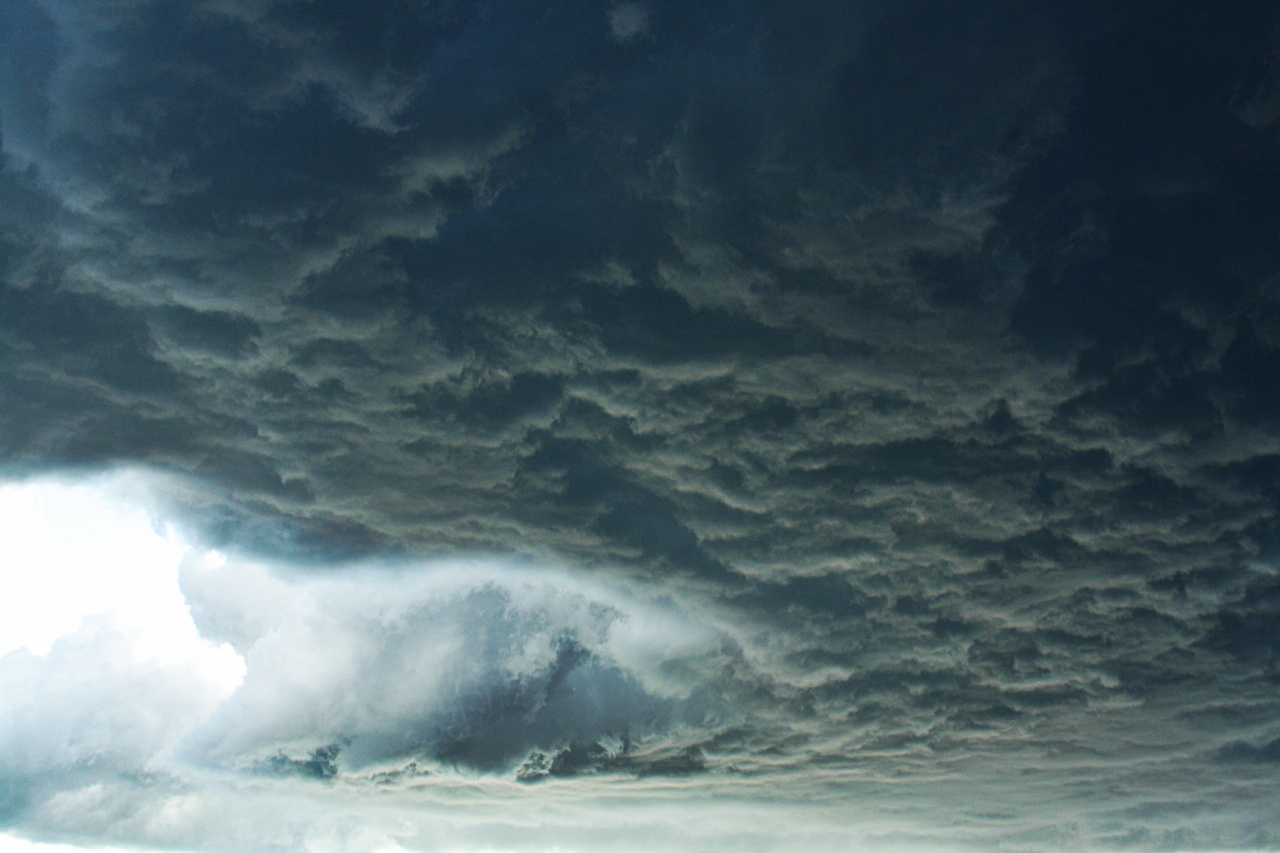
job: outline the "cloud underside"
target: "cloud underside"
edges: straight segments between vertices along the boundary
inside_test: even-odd
[[[438,838],[420,824],[399,842],[426,848],[499,843],[626,845],[586,818],[626,797],[657,848],[682,846],[664,805],[710,839],[722,801],[772,804],[786,826],[813,826],[807,850],[846,843],[839,814],[864,803],[859,839],[892,847],[955,824],[957,846],[1273,847],[1277,736],[1280,330],[1276,11],[1259,2],[1212,10],[1087,3],[1068,17],[1049,4],[933,3],[535,3],[72,2],[16,0],[0,8],[0,271],[0,466],[8,478],[131,467],[152,472],[166,515],[203,546],[232,553],[230,568],[182,574],[196,627],[247,657],[246,682],[219,705],[181,678],[142,668],[55,690],[110,660],[108,634],[0,665],[49,704],[119,708],[103,730],[68,712],[20,765],[0,773],[0,821],[32,834],[175,845],[261,789],[340,834],[322,803],[386,803],[372,827],[409,802],[456,818]],[[479,555],[512,565],[567,567],[550,586],[503,575],[441,587],[411,566]],[[294,573],[236,573],[237,560],[283,560]],[[33,713],[5,718],[4,738],[40,728]],[[374,559],[400,568],[354,571],[333,566]],[[148,713],[174,722],[142,739]],[[248,843],[229,828],[209,849]]]
[[[288,575],[249,563],[189,554],[177,574],[196,626],[207,641],[231,643],[248,663],[243,681],[228,694],[195,664],[132,655],[128,633],[100,619],[57,641],[43,658],[20,650],[0,659],[6,694],[0,709],[0,743],[7,757],[0,788],[5,825],[37,838],[73,838],[174,849],[231,850],[290,842],[308,849],[450,849],[466,847],[633,849],[637,837],[661,851],[717,843],[729,849],[903,848],[986,849],[995,842],[1023,849],[1102,848],[1267,847],[1276,744],[1256,736],[1270,725],[1270,693],[1245,671],[1202,652],[1183,649],[1177,673],[1151,677],[1140,696],[1100,665],[1087,685],[1045,670],[1090,657],[1079,639],[1059,638],[1057,650],[1016,636],[971,644],[967,661],[923,663],[908,651],[849,676],[795,684],[765,637],[738,641],[728,624],[675,607],[662,590],[587,583],[563,571],[482,562],[353,567],[323,576]],[[748,806],[765,824],[744,831],[739,815]]]

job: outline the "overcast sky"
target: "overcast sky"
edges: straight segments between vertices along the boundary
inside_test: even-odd
[[[209,853],[1163,851],[1280,850],[1280,8],[1260,0],[795,0],[0,0],[0,833],[12,850],[131,849]]]

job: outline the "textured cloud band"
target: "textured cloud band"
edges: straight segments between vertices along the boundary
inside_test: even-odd
[[[295,589],[276,582],[274,613],[244,651],[249,665],[243,686],[188,738],[185,751],[194,760],[259,770],[293,771],[314,776],[402,767],[406,764],[512,773],[535,752],[550,756],[572,747],[614,768],[654,769],[631,751],[672,736],[678,728],[699,732],[724,713],[696,675],[726,653],[727,638],[669,608],[642,606],[576,586],[570,578],[479,564],[345,572],[341,579],[299,581]],[[273,583],[261,575],[246,588],[248,569],[230,572],[224,568],[190,568],[186,576],[197,621],[216,637],[219,625],[244,625],[247,613],[228,611],[228,583],[246,591],[245,604],[260,607],[260,591]]]
[[[1273,848],[1280,641],[1280,393],[1278,28],[1275,4],[975,2],[768,2],[136,0],[9,0],[0,6],[0,470],[8,480],[141,469],[174,540],[229,555],[223,566],[190,559],[180,574],[196,642],[244,657],[245,681],[229,698],[150,668],[115,676],[108,631],[0,660],[23,691],[66,712],[13,711],[6,743],[63,743],[78,709],[119,707],[120,729],[72,749],[36,747],[4,781],[5,824],[31,835],[215,849],[320,849],[349,824],[416,849],[579,846],[591,849],[811,849],[944,843],[981,849]],[[262,834],[225,820],[262,789]],[[782,829],[727,830],[754,808]],[[286,804],[321,835],[290,839]],[[188,812],[207,837],[162,829]],[[601,829],[610,815],[644,830]]]

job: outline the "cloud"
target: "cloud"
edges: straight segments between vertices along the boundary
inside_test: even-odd
[[[548,577],[514,580],[509,572],[478,566],[456,566],[427,571],[357,572],[341,579],[302,582],[274,624],[246,650],[248,669],[243,686],[188,738],[187,752],[193,759],[232,766],[256,763],[273,770],[329,766],[355,771],[374,765],[416,760],[487,771],[510,770],[531,751],[625,736],[637,740],[666,733],[684,721],[698,726],[712,709],[690,700],[691,685],[662,675],[662,670],[684,659],[717,655],[715,632],[679,616],[641,607],[634,614],[619,601],[603,600]],[[309,757],[274,758],[279,751]],[[203,580],[205,591],[217,582]]]
[[[644,37],[650,32],[652,10],[647,4],[635,2],[617,3],[611,7],[608,14],[610,30],[613,38],[620,42],[625,42]]]
[[[210,711],[225,694],[227,689],[196,666],[140,659],[127,633],[92,621],[83,628],[58,640],[44,657],[17,650],[0,659],[7,697],[3,709],[7,786],[12,797],[5,805],[6,818],[11,821],[31,792],[55,790],[79,779],[96,779],[118,775],[139,779],[146,774],[151,761],[174,746],[184,730]]]
[[[142,468],[163,534],[139,511],[87,522],[93,499],[65,511],[13,578],[59,579],[20,593],[52,618],[5,641],[4,675],[27,691],[4,706],[5,736],[25,763],[5,778],[6,820],[26,834],[208,849],[452,849],[487,845],[749,849],[963,846],[1196,849],[1274,847],[1277,498],[1277,312],[1273,9],[1086,4],[1067,17],[1051,4],[827,3],[199,2],[12,0],[0,15],[0,391],[0,473],[13,480]],[[165,559],[158,598],[121,582],[121,550]],[[245,658],[245,682],[221,703],[199,660]],[[137,613],[164,611],[178,628],[139,652]],[[31,498],[13,497],[0,514],[38,531]],[[733,834],[726,813],[746,803],[767,827]]]
[[[540,750],[558,755],[599,754],[601,740],[615,745],[616,759],[607,764],[559,759],[556,776],[598,771],[624,777],[680,776],[703,768],[689,740],[728,712],[705,692],[699,671],[734,653],[725,636],[672,605],[554,571],[475,561],[420,565],[348,567],[326,578],[301,575],[204,551],[162,534],[139,504],[159,482],[135,472],[80,485],[41,481],[5,487],[9,545],[22,560],[42,559],[69,576],[57,580],[64,594],[89,589],[81,622],[28,625],[19,642],[48,629],[62,634],[35,654],[22,647],[0,658],[0,737],[7,759],[0,786],[3,824],[52,839],[90,834],[107,841],[214,848],[260,842],[275,830],[263,824],[200,838],[239,797],[239,785],[272,780],[405,789],[437,774],[492,774],[509,779]],[[59,545],[44,529],[60,522],[74,525],[88,570],[48,552]],[[24,597],[29,608],[56,614],[61,600]],[[228,655],[245,668],[232,684],[224,678]],[[92,586],[106,572],[117,599]]]

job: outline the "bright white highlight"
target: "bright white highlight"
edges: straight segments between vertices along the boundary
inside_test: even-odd
[[[115,847],[93,847],[89,848],[63,844],[40,843],[26,840],[5,834],[0,834],[0,853],[130,853],[124,849]]]
[[[182,561],[200,556],[171,529],[159,529],[146,508],[145,482],[139,474],[120,473],[75,483],[46,479],[0,485],[0,542],[4,543],[4,568],[0,575],[0,656],[24,647],[34,655],[47,656],[55,642],[89,626],[111,629],[126,637],[134,660],[196,668],[207,679],[230,693],[244,677],[244,662],[228,644],[213,644],[198,634],[177,582]]]
[[[225,556],[190,543],[149,509],[155,475],[123,472],[78,481],[44,478],[0,485],[0,814],[13,831],[49,841],[97,840],[161,851],[299,850],[308,853],[407,853],[411,851],[554,850],[561,838],[599,840],[589,788],[566,778],[531,788],[516,781],[515,769],[533,751],[595,740],[616,751],[625,730],[639,763],[676,750],[685,708],[700,714],[716,710],[694,688],[724,665],[725,634],[650,590],[591,582],[562,567],[522,567],[494,559],[335,566],[320,574]],[[39,843],[0,833],[0,853],[116,853],[117,847]],[[683,781],[640,779],[634,790],[652,797]],[[632,818],[664,834],[666,824],[644,803]],[[645,849],[679,849],[669,834]],[[605,785],[618,783],[625,773],[608,771]]]

